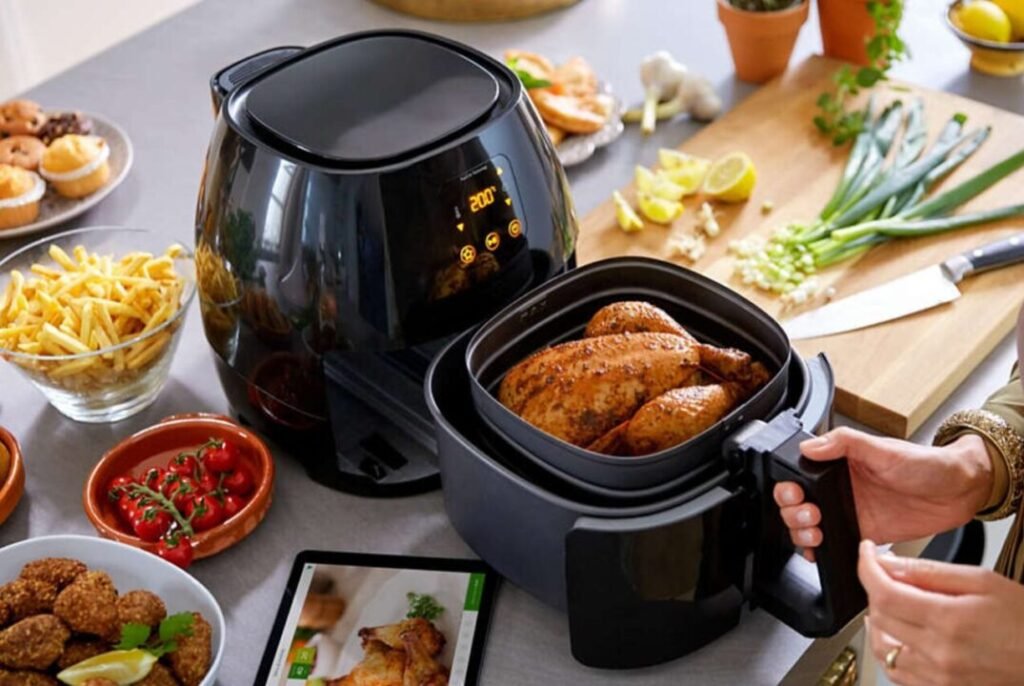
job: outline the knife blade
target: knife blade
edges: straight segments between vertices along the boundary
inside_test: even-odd
[[[949,258],[945,261],[825,305],[785,322],[783,328],[792,340],[822,337],[869,327],[952,302],[962,295],[958,285],[964,278],[978,273],[1011,265],[1024,261],[1024,231],[1011,236]]]

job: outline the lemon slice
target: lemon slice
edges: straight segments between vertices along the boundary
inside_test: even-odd
[[[638,205],[641,213],[648,219],[653,222],[661,224],[669,224],[683,212],[684,207],[681,202],[670,200],[646,193],[638,193]]]
[[[725,156],[717,160],[712,164],[704,181],[703,186],[703,192],[713,198],[729,202],[736,202],[743,201],[749,198],[755,185],[757,177],[755,166],[747,154],[737,152]]]
[[[626,232],[634,232],[642,230],[644,226],[642,219],[636,213],[623,196],[618,191],[614,191],[612,197],[615,208],[615,215],[621,229]]]
[[[634,184],[638,192],[651,193],[655,182],[655,175],[653,171],[638,164],[635,168],[634,179]]]
[[[90,679],[104,678],[113,681],[121,686],[132,684],[146,677],[157,660],[155,655],[140,649],[110,651],[82,661],[60,672],[56,677],[61,681],[72,686],[78,686]]]
[[[975,0],[962,5],[957,12],[956,19],[961,29],[972,36],[980,39],[1003,43],[1009,42],[1012,35],[1012,27],[1010,19],[1005,11],[997,4],[988,0]]]
[[[706,168],[710,164],[710,160],[693,155],[677,150],[666,148],[660,148],[658,151],[658,161],[661,168],[666,169],[673,169],[679,167],[685,167],[695,165],[702,165]]]

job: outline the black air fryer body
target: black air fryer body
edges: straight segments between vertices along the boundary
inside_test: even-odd
[[[552,147],[518,80],[504,65],[468,47],[426,34],[385,30],[347,36],[308,49],[280,48],[255,55],[218,73],[211,81],[217,115],[197,206],[197,258],[204,329],[217,357],[220,378],[240,417],[285,442],[318,480],[336,487],[372,493],[403,493],[437,485],[434,434],[421,389],[429,360],[451,336],[484,319],[521,294],[571,265],[577,228],[566,179]]]

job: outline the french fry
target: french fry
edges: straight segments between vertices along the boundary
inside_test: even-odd
[[[82,392],[104,392],[114,385],[131,383],[160,359],[169,348],[180,321],[176,321],[186,283],[175,271],[175,259],[188,253],[179,245],[173,245],[161,256],[139,251],[118,258],[91,253],[80,245],[68,252],[53,244],[47,252],[54,264],[33,264],[25,274],[13,270],[6,286],[0,293],[0,355],[6,350],[33,357],[27,359],[14,354],[7,358],[55,386]]]

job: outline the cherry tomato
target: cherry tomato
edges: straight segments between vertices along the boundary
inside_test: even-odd
[[[207,494],[194,497],[186,508],[187,515],[194,530],[198,532],[210,529],[221,523],[224,519],[224,509],[214,496]]]
[[[172,458],[168,465],[168,470],[183,477],[195,477],[198,472],[199,463],[195,456],[186,453],[182,453]]]
[[[223,504],[224,519],[226,520],[237,514],[245,505],[247,501],[241,496],[233,494],[224,495]]]
[[[205,450],[202,456],[203,464],[207,470],[216,474],[232,471],[239,463],[239,453],[237,447],[232,443],[223,441],[216,445]]]
[[[254,478],[251,471],[244,464],[240,464],[223,479],[223,486],[226,492],[242,496],[246,496],[250,494],[254,488]]]
[[[134,497],[126,491],[122,491],[117,503],[118,512],[126,526],[133,531],[132,523],[136,515],[138,507],[138,497]]]
[[[162,476],[154,490],[158,490],[165,496],[170,498],[177,489],[180,483],[182,477],[175,473],[164,470],[164,472]]]
[[[169,562],[183,569],[188,568],[193,559],[193,552],[191,539],[187,536],[181,535],[173,535],[169,537],[161,538],[157,546],[156,551],[159,556]]]
[[[199,480],[199,487],[202,493],[216,493],[219,487],[219,477],[207,471],[204,471]]]
[[[119,500],[122,493],[127,490],[127,487],[135,482],[133,478],[126,475],[122,475],[111,480],[108,489],[108,496],[115,501]]]
[[[184,513],[193,497],[201,493],[201,485],[189,476],[181,476],[168,495],[171,498],[174,505],[180,512]]]
[[[144,541],[154,542],[160,539],[170,528],[172,520],[169,514],[156,506],[148,506],[137,510],[132,525],[135,535]]]
[[[166,474],[166,470],[159,467],[154,467],[147,470],[144,474],[141,480],[142,484],[153,490],[159,490],[162,482]]]

